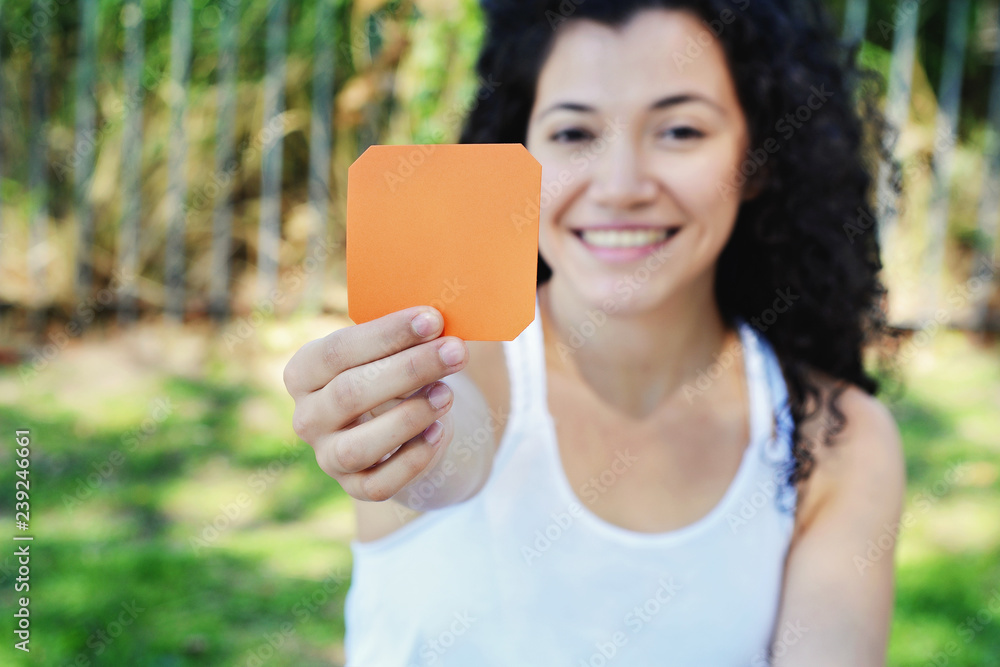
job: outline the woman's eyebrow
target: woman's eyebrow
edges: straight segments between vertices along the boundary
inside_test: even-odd
[[[704,96],[694,93],[680,93],[661,98],[650,105],[649,110],[660,110],[686,103],[699,102],[709,105],[721,114],[725,116],[725,111],[719,104]],[[594,113],[598,110],[593,107],[585,104],[573,102],[560,102],[549,107],[538,116],[538,120],[555,110],[566,110],[587,113]]]
[[[650,110],[658,110],[686,103],[695,102],[702,102],[712,107],[721,114],[725,116],[725,111],[722,106],[707,97],[693,93],[681,93],[662,98],[650,105]]]
[[[567,110],[588,113],[592,113],[597,112],[595,108],[584,104],[571,102],[562,102],[553,105],[538,115],[539,120],[540,119],[549,113],[556,110]]]

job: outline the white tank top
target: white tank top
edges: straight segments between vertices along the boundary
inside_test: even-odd
[[[749,386],[751,437],[735,476],[720,502],[706,515],[688,526],[662,533],[642,533],[623,528],[598,517],[572,489],[561,466],[553,420],[547,408],[543,337],[537,303],[535,320],[513,341],[504,343],[511,388],[511,413],[488,480],[479,493],[462,503],[424,513],[387,536],[368,542],[352,541],[353,574],[345,605],[347,667],[531,667],[580,667],[664,665],[675,667],[758,667],[766,664],[782,587],[784,563],[794,524],[795,489],[784,482],[791,459],[791,429],[785,384],[774,353],[766,341],[744,322],[738,323]]]

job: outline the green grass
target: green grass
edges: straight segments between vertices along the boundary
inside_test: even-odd
[[[917,354],[905,370],[905,394],[890,404],[900,426],[907,453],[908,505],[914,523],[902,531],[897,556],[897,598],[888,664],[904,667],[940,665],[979,667],[1000,666],[1000,356],[996,347],[975,349],[959,334],[938,334],[931,349]]]
[[[315,466],[311,450],[290,433],[291,402],[281,390],[280,367],[303,337],[292,325],[266,324],[256,340],[232,351],[206,339],[202,343],[203,360],[194,371],[176,372],[174,360],[193,353],[167,350],[109,366],[138,344],[133,340],[83,343],[68,350],[28,383],[13,369],[0,370],[0,425],[5,445],[0,451],[4,471],[12,470],[12,430],[28,427],[32,434],[31,656],[12,650],[12,618],[5,612],[2,665],[330,665],[343,661],[343,602],[349,583],[352,516],[348,497]],[[902,531],[898,556],[897,599],[888,664],[902,666],[1000,667],[1000,361],[997,348],[976,349],[958,335],[943,332],[905,367],[905,393],[889,405],[900,422],[906,446],[912,525]],[[15,604],[10,546],[0,553],[0,603],[8,610]],[[13,478],[7,471],[0,491],[5,522],[12,522]]]
[[[342,661],[343,605],[350,574],[349,534],[353,526],[349,497],[315,466],[311,449],[290,433],[291,402],[276,385],[247,378],[239,361],[220,352],[221,363],[207,363],[202,377],[186,377],[130,364],[97,370],[121,378],[88,376],[95,363],[85,350],[64,355],[27,384],[10,368],[0,375],[3,396],[18,395],[13,404],[0,397],[0,425],[4,431],[2,504],[5,525],[13,524],[12,438],[14,428],[31,428],[31,573],[32,653],[27,657],[6,641],[0,652],[0,665],[331,665]],[[0,602],[5,610],[14,608],[12,547],[0,553]],[[12,618],[4,613],[4,637],[12,637]]]

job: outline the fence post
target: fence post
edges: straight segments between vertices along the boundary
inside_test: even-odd
[[[333,43],[333,0],[317,0],[316,22],[310,140],[310,161],[308,191],[313,223],[308,240],[307,257],[313,257],[316,263],[309,277],[305,301],[307,309],[315,310],[321,305],[322,289],[330,246],[329,230],[331,151],[331,121],[335,66]]]
[[[172,115],[171,138],[169,146],[167,208],[168,224],[165,261],[166,317],[176,322],[183,322],[185,307],[184,270],[186,214],[188,209],[185,205],[186,185],[186,174],[185,170],[186,148],[185,118],[191,58],[191,8],[189,0],[173,0],[171,23],[171,83],[169,89],[169,101]]]
[[[2,197],[0,197],[0,267],[2,267],[3,255],[5,244],[6,233],[4,232],[3,217],[3,204]],[[3,175],[3,153],[4,143],[2,140],[2,135],[0,135],[0,183],[2,183]],[[3,111],[3,87],[0,87],[0,127],[4,125]],[[0,0],[0,32],[6,33],[3,21],[3,0]],[[2,54],[0,54],[0,74],[3,70]]]
[[[848,0],[847,6],[845,10],[845,14],[842,38],[845,43],[854,45],[864,40],[867,19],[869,0]]]
[[[998,263],[1000,259],[1000,213],[1000,128],[1000,3],[994,3],[989,14],[998,25],[993,26],[999,36],[994,46],[994,58],[988,110],[983,181],[977,216],[977,227],[983,243],[977,254],[977,262],[972,274],[986,283],[976,294],[974,325],[978,329],[984,331],[989,327],[989,301],[992,291],[989,285],[996,285],[998,277]]]
[[[357,154],[359,156],[371,146],[377,144],[379,139],[384,100],[378,98],[377,95],[386,90],[382,88],[376,92],[376,97],[367,101],[363,108],[363,119],[357,134],[358,142]],[[369,64],[373,65],[383,45],[383,36],[381,31],[382,19],[377,13],[370,13],[362,18],[366,37],[365,44],[366,56]]]
[[[229,267],[231,251],[232,213],[231,195],[236,168],[235,144],[236,122],[237,24],[239,0],[225,0],[220,8],[221,18],[219,37],[217,124],[217,137],[214,178],[220,191],[214,200],[212,230],[211,273],[209,308],[211,315],[217,322],[226,319],[229,309]]]
[[[259,299],[268,298],[277,283],[280,247],[282,154],[284,127],[278,128],[276,121],[284,109],[285,68],[287,27],[287,0],[272,0],[267,14],[266,51],[267,68],[264,84],[264,105],[262,137],[263,148],[262,161],[262,179],[258,247],[258,257]]]
[[[928,215],[928,243],[923,266],[923,281],[928,297],[924,302],[927,309],[926,317],[932,316],[939,306],[944,268],[945,250],[949,212],[949,200],[953,157],[957,134],[968,27],[969,0],[955,0],[949,3],[949,9],[944,56],[940,81],[934,139],[932,192]]]
[[[125,0],[122,17],[125,29],[125,46],[123,72],[125,101],[123,110],[122,169],[121,179],[123,200],[119,242],[118,265],[120,289],[118,321],[122,324],[128,324],[136,318],[137,283],[139,264],[139,241],[141,202],[141,161],[143,106],[144,92],[142,78],[144,55],[144,18],[140,0]]]
[[[32,85],[29,106],[29,132],[28,183],[31,204],[28,261],[29,272],[32,280],[36,306],[43,307],[48,296],[47,271],[51,249],[48,237],[48,197],[47,160],[48,144],[46,140],[47,107],[46,100],[49,81],[48,44],[48,22],[46,19],[33,33],[30,41]],[[30,7],[31,15],[46,16],[40,0],[32,0]]]
[[[97,0],[80,0],[79,9],[80,15],[79,44],[75,92],[75,138],[73,155],[78,162],[73,171],[74,201],[78,228],[76,269],[76,298],[79,303],[89,298],[93,285],[93,268],[92,259],[94,235],[94,215],[90,192],[99,137],[95,135],[96,123],[94,88],[97,41]]]
[[[883,21],[877,22],[882,34],[887,37],[889,31],[894,31],[894,38],[885,115],[890,124],[889,135],[882,138],[886,147],[893,154],[899,134],[904,130],[909,114],[919,8],[918,3],[901,1],[897,2],[895,18],[891,25]],[[886,242],[896,223],[896,197],[890,186],[890,165],[884,162],[880,166],[878,180],[879,242],[882,248],[886,248]]]

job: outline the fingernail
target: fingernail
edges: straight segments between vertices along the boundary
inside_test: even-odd
[[[451,390],[445,384],[438,384],[430,390],[427,396],[429,403],[436,409],[441,409],[447,405],[451,398]]]
[[[430,313],[426,312],[422,312],[411,320],[411,325],[415,333],[421,338],[429,335],[435,331],[438,325],[438,318]]]
[[[464,359],[465,355],[464,345],[460,341],[451,340],[440,347],[439,354],[441,359],[446,366],[453,366],[459,363]]]
[[[443,426],[440,421],[436,421],[426,429],[423,433],[426,442],[432,445],[437,444],[440,440],[443,433]]]

